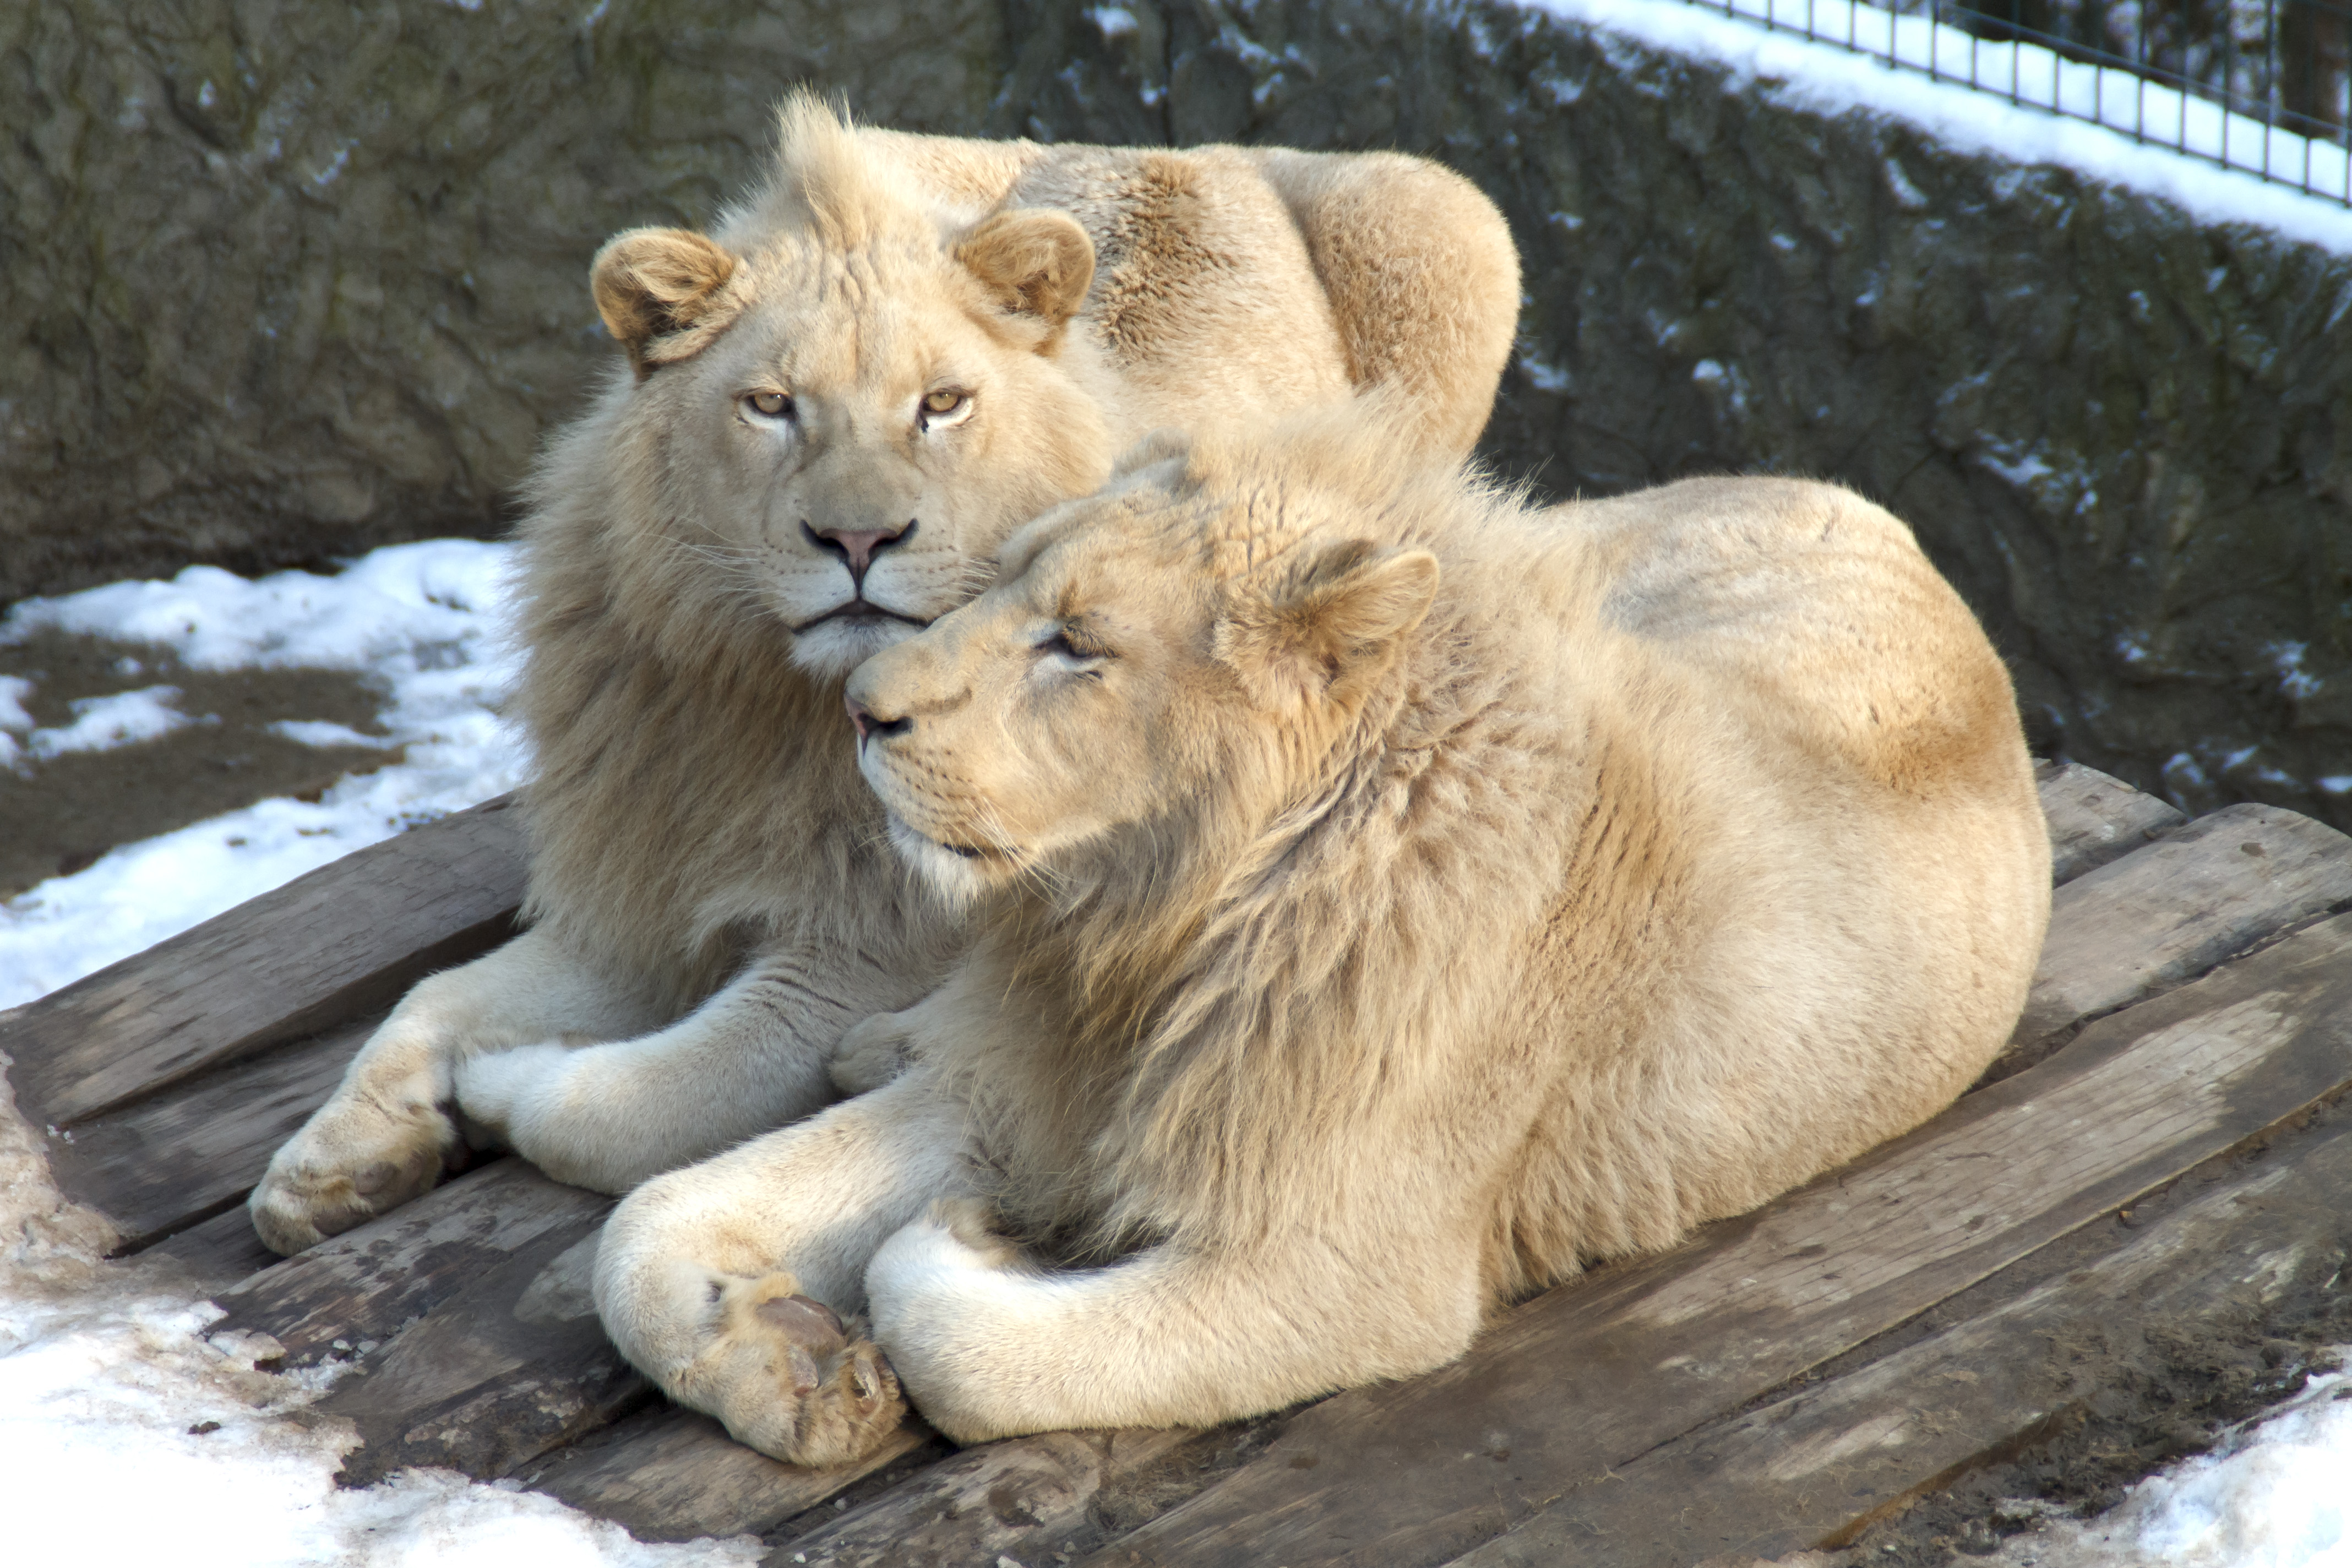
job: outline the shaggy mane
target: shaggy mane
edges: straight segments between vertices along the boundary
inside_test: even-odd
[[[776,110],[776,148],[766,182],[741,203],[726,209],[717,228],[723,243],[742,232],[768,238],[779,230],[800,233],[829,252],[844,254],[890,242],[932,243],[976,216],[950,212],[928,196],[895,161],[883,157],[849,117],[804,87],[789,93]]]
[[[1466,658],[1475,616],[1442,600],[1306,777],[1274,725],[1247,737],[1213,792],[1172,804],[1164,816],[1112,836],[1067,874],[1027,889],[992,941],[1013,984],[1056,1001],[1060,1025],[1042,1045],[1077,1115],[1108,1118],[1119,1152],[1071,1186],[1060,1174],[1025,1180],[1004,1194],[1069,1257],[1112,1256],[1165,1233],[1168,1193],[1186,1191],[1220,1230],[1284,1205],[1279,1173],[1306,1130],[1344,1117],[1414,1069],[1360,1041],[1396,1030],[1359,1031],[1357,1019],[1420,1018],[1436,1031],[1475,1000],[1444,994],[1442,953],[1486,925],[1529,916],[1526,837],[1509,832],[1464,843],[1456,816],[1415,811],[1411,795],[1433,776],[1475,793],[1472,763],[1431,760],[1439,743],[1472,753],[1486,743],[1475,721],[1511,680],[1496,661]],[[1195,439],[1182,454],[1175,500],[1221,496],[1223,506],[1171,509],[1216,578],[1280,590],[1308,570],[1325,545],[1418,546],[1475,534],[1511,501],[1504,488],[1400,450],[1381,407],[1360,405],[1287,420],[1274,440]],[[1399,800],[1400,758],[1418,773]],[[1486,811],[1489,828],[1510,814],[1499,799]]]

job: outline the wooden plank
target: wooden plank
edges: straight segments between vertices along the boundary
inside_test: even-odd
[[[1442,1563],[1507,1530],[1568,1489],[1741,1405],[2352,1081],[2352,917],[2337,917],[2200,980],[2095,1024],[2043,1064],[1969,1096],[1927,1126],[1757,1213],[1711,1227],[1680,1249],[1549,1293],[1507,1315],[1460,1363],[1402,1384],[1344,1393],[1298,1415],[1262,1458],[1094,1558],[1103,1563],[1418,1565]]]
[[[772,1552],[763,1568],[963,1568],[967,1564],[1043,1559],[1089,1533],[1089,1510],[1105,1487],[1208,1438],[1190,1429],[1050,1433],[985,1445],[930,1466],[869,1503]]]
[[[289,1363],[299,1365],[326,1358],[335,1340],[352,1347],[392,1341],[406,1327],[461,1293],[518,1249],[560,1233],[569,1240],[600,1220],[612,1200],[554,1182],[520,1160],[504,1158],[457,1177],[411,1203],[296,1256],[263,1268],[215,1297],[227,1315],[219,1327],[268,1333],[284,1347]]]
[[[877,1451],[848,1466],[819,1472],[781,1463],[733,1441],[713,1419],[680,1407],[665,1406],[632,1416],[579,1444],[556,1451],[520,1477],[526,1484],[592,1514],[620,1523],[640,1541],[667,1542],[761,1533],[909,1455],[943,1447],[920,1423],[909,1421]]]
[[[69,1194],[114,1218],[131,1251],[207,1220],[242,1201],[275,1148],[323,1100],[367,1029],[351,1025],[176,1084],[122,1110],[84,1117],[52,1144],[58,1182]],[[2055,843],[2119,849],[2137,827],[2169,809],[2084,768],[2045,766],[2042,786]],[[449,865],[455,844],[489,822],[509,832],[513,819],[492,807],[404,836],[396,857],[386,845],[348,858],[314,877],[345,877],[371,870],[396,871],[411,888],[431,881],[416,873],[422,863]],[[223,917],[256,943],[284,934],[269,910],[274,895]],[[68,1092],[58,1102],[67,1109],[112,1091]],[[168,942],[150,955],[159,964],[176,949]],[[2083,991],[2081,975],[2067,983]]]
[[[210,1296],[281,1261],[255,1234],[245,1208],[240,1205],[215,1216],[178,1231],[140,1254],[145,1259],[169,1258],[180,1267],[194,1293]]]
[[[52,1173],[61,1191],[112,1218],[123,1238],[120,1250],[131,1252],[242,1205],[275,1151],[328,1096],[382,1016],[374,1015],[324,1035],[235,1065],[170,1091],[48,1136]]]
[[[2182,826],[2189,819],[2172,805],[2080,763],[2042,762],[2036,764],[2037,785],[2050,836],[2054,882],[2061,886]]]
[[[622,1360],[604,1335],[589,1294],[593,1249],[610,1200],[601,1200],[520,1245],[371,1353],[358,1356],[353,1370],[310,1408],[353,1422],[362,1443],[345,1458],[339,1479],[350,1485],[370,1484],[405,1466],[439,1466],[483,1479],[499,1478],[657,1397],[651,1385]]]
[[[2258,1319],[2266,1305],[2323,1281],[2342,1266],[2343,1215],[2352,1211],[2352,1130],[2342,1130],[2160,1218],[2126,1247],[2087,1268],[1853,1373],[1645,1455],[1599,1481],[1588,1481],[1515,1531],[1456,1560],[1459,1568],[1675,1568],[1728,1552],[1773,1559],[1810,1547],[1834,1551],[1915,1500],[2024,1450],[2066,1421],[2153,1332],[2174,1338],[2201,1321]]]
[[[278,1339],[290,1360],[352,1359],[354,1369],[311,1408],[353,1421],[362,1442],[344,1461],[343,1479],[362,1485],[405,1465],[443,1465],[482,1478],[498,1477],[651,1399],[652,1390],[609,1346],[588,1294],[593,1245],[612,1199],[554,1183],[519,1161],[503,1161],[443,1186],[411,1204],[250,1278],[218,1299],[228,1311],[220,1327],[263,1331]]]
[[[2203,817],[2160,840],[2069,882],[2054,894],[2051,927],[2024,1012],[2005,1055],[2026,1051],[2076,1024],[2202,973],[2256,940],[2352,900],[2352,838],[2308,817],[2265,805],[2238,805]]]
[[[34,1124],[70,1127],[210,1069],[383,1008],[423,974],[474,956],[507,938],[524,885],[523,829],[510,797],[500,797],[351,855],[46,997],[0,1014],[0,1050],[9,1055],[19,1109]]]

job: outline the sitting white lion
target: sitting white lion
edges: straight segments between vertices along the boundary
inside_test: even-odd
[[[532,485],[523,538],[529,660],[519,707],[535,752],[529,931],[492,955],[419,984],[364,1047],[333,1098],[277,1153],[250,1205],[262,1238],[291,1252],[422,1192],[475,1140],[508,1144],[561,1179],[613,1192],[807,1113],[833,1097],[824,1065],[851,1023],[923,995],[963,946],[964,925],[907,881],[884,845],[881,816],[840,742],[843,675],[985,585],[995,544],[1042,509],[1097,486],[1119,447],[1155,426],[1257,421],[1370,385],[1391,388],[1412,410],[1405,443],[1447,458],[1465,453],[1486,418],[1518,309],[1516,254],[1497,213],[1465,181],[1415,158],[1209,148],[1183,152],[980,142],[851,129],[806,98],[787,105],[774,177],[709,235],[642,228],[614,238],[593,264],[594,299],[635,373],[582,397],[587,411],[553,446]]]
[[[1709,479],[1538,513],[1413,461],[1377,423],[1334,421],[1265,445],[1156,439],[1100,495],[1049,512],[1007,542],[994,588],[856,671],[847,689],[863,766],[901,853],[940,890],[987,908],[983,937],[939,992],[850,1034],[845,1068],[908,1061],[885,1087],[635,1192],[604,1231],[595,1297],[614,1342],[666,1390],[769,1454],[816,1465],[854,1457],[898,1421],[900,1394],[958,1441],[1048,1428],[1210,1425],[1454,1359],[1493,1308],[1597,1259],[1668,1246],[1694,1223],[1742,1211],[1928,1118],[1969,1084],[2007,1038],[2024,1000],[2050,907],[2050,851],[2008,679],[1975,621],[1892,516],[1834,486],[1775,479]]]

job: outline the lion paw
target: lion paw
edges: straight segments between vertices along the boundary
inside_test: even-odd
[[[755,1280],[730,1280],[722,1289],[718,1341],[679,1380],[689,1402],[712,1409],[738,1440],[785,1462],[820,1469],[845,1464],[873,1451],[899,1426],[906,1408],[898,1380],[881,1349],[821,1303],[801,1294],[793,1277],[780,1274]]]
[[[331,1105],[278,1150],[247,1202],[255,1231],[273,1251],[289,1256],[358,1226],[430,1190],[447,1171],[462,1168],[467,1153],[452,1121],[436,1107],[411,1108],[399,1118],[366,1106],[352,1104],[336,1115]]]
[[[866,1093],[895,1079],[913,1060],[913,1033],[905,1026],[903,1014],[882,1014],[869,1016],[846,1032],[835,1050],[828,1069],[834,1084],[845,1093],[853,1095]]]

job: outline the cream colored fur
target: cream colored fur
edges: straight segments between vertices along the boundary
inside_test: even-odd
[[[851,668],[983,586],[996,544],[1040,510],[1097,486],[1119,447],[1152,426],[1253,423],[1377,385],[1400,398],[1408,446],[1452,458],[1476,437],[1508,348],[1517,301],[1517,261],[1497,214],[1461,179],[1417,159],[1210,148],[1176,152],[965,142],[846,128],[811,100],[787,105],[774,177],[708,235],[631,230],[599,254],[593,288],[634,372],[594,392],[541,465],[523,532],[528,667],[519,707],[536,752],[529,932],[500,951],[416,986],[362,1051],[336,1095],[275,1157],[250,1205],[261,1236],[289,1252],[423,1192],[472,1144],[510,1146],[562,1179],[613,1192],[810,1112],[835,1096],[824,1064],[850,1024],[930,990],[967,940],[962,921],[906,881],[847,746],[840,680]]]
[[[985,907],[984,937],[937,993],[850,1033],[842,1068],[885,1087],[633,1193],[606,1227],[596,1298],[614,1342],[668,1391],[772,1455],[831,1463],[879,1438],[906,1396],[959,1441],[1046,1428],[1212,1424],[1454,1359],[1493,1308],[1599,1259],[1666,1247],[1696,1222],[1745,1210],[1931,1116],[1974,1079],[2009,1035],[2023,1002],[2050,907],[2047,841],[2006,673],[1973,620],[1894,517],[1832,485],[1719,479],[1537,512],[1412,459],[1370,417],[1315,424],[1267,444],[1157,439],[1101,494],[1044,516],[1006,543],[996,586],[854,675],[863,763],[903,853],[948,894]],[[807,1333],[808,1297],[871,1323]]]

